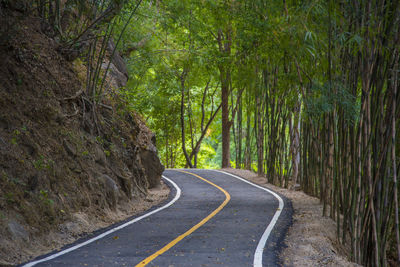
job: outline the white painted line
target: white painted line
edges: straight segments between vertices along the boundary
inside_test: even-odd
[[[25,264],[23,267],[30,267],[42,262],[48,261],[75,250],[91,243],[113,233],[143,219],[149,216],[169,207],[179,199],[181,195],[181,190],[178,185],[168,178],[164,176],[161,176],[173,185],[177,191],[175,196],[170,202],[163,206],[143,215],[125,223],[119,226],[109,230],[101,234],[86,241],[69,248],[61,251],[55,254],[53,254],[45,258]]]
[[[261,238],[258,243],[254,256],[253,265],[255,267],[262,267],[263,251],[264,249],[269,236],[279,217],[284,207],[284,203],[282,199],[279,195],[272,191],[268,189],[253,183],[233,174],[228,173],[228,172],[216,170],[212,170],[214,171],[226,174],[231,176],[251,185],[268,192],[278,199],[279,203],[279,206],[272,219],[270,223],[264,232]]]

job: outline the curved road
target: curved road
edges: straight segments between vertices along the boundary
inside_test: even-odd
[[[172,189],[170,199],[159,207],[154,208],[143,215],[105,229],[58,252],[41,257],[23,266],[160,266],[176,267],[181,266],[275,266],[280,265],[276,256],[283,242],[284,235],[291,221],[291,205],[285,198],[247,182],[236,176],[217,171],[207,170],[168,170],[164,172],[164,177]]]

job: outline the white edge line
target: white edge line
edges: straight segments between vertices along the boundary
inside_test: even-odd
[[[255,267],[262,267],[263,252],[267,241],[269,236],[279,217],[284,207],[284,203],[282,199],[279,195],[272,191],[264,187],[255,184],[240,177],[230,173],[224,171],[214,170],[212,171],[214,171],[226,174],[231,176],[251,185],[268,192],[278,199],[279,203],[279,206],[272,219],[270,223],[267,227],[258,243],[258,244],[255,251],[253,265]]]
[[[165,176],[161,176],[166,180],[172,184],[176,189],[176,194],[174,198],[170,202],[163,206],[143,215],[125,223],[119,226],[109,230],[99,235],[79,244],[42,259],[25,264],[23,267],[30,267],[42,262],[48,261],[75,250],[79,248],[89,244],[106,236],[114,232],[124,228],[147,217],[160,211],[170,206],[180,198],[181,194],[181,190],[177,184]]]

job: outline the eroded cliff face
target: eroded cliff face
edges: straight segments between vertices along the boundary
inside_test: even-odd
[[[31,256],[49,251],[77,238],[83,233],[97,229],[151,206],[151,198],[148,193],[154,187],[159,187],[161,175],[164,169],[158,158],[154,136],[139,116],[125,109],[123,100],[119,98],[117,87],[124,85],[128,77],[121,58],[116,55],[109,73],[110,89],[104,100],[96,109],[96,124],[92,120],[93,110],[80,92],[84,86],[85,65],[80,61],[69,62],[57,51],[58,43],[43,33],[40,19],[30,16],[24,9],[4,7],[0,8],[0,170],[0,265],[13,264],[27,260]],[[158,200],[165,198],[167,194],[166,190]]]

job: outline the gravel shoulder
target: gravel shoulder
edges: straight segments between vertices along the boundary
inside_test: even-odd
[[[348,260],[347,252],[351,251],[337,242],[336,233],[336,223],[331,218],[322,216],[322,206],[317,198],[306,195],[304,192],[285,189],[267,183],[267,179],[247,170],[241,170],[229,168],[222,170],[242,177],[250,181],[279,193],[291,200],[293,207],[293,224],[289,229],[284,241],[286,246],[280,253],[280,259],[284,266],[360,266]]]

